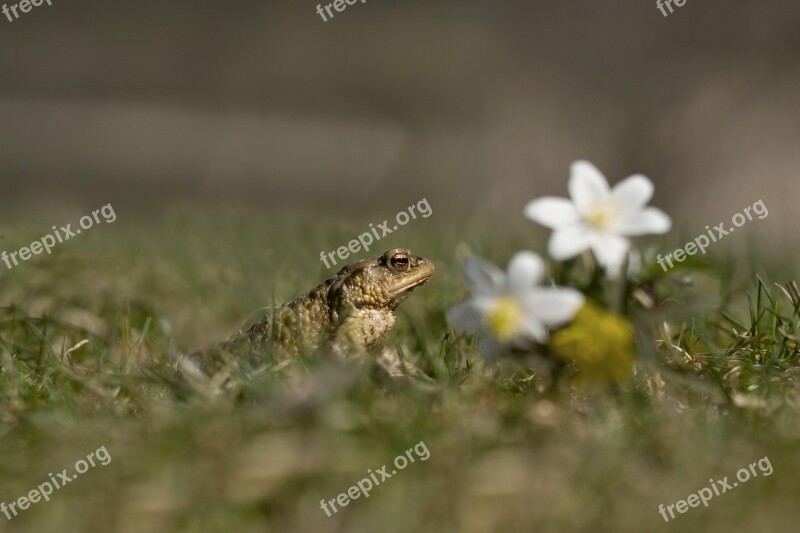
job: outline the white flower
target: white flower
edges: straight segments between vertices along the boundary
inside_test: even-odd
[[[471,299],[451,310],[449,317],[452,323],[461,329],[482,331],[490,338],[489,349],[505,345],[524,347],[532,340],[543,343],[548,341],[548,327],[558,326],[571,320],[584,303],[584,296],[578,291],[570,288],[544,287],[538,285],[544,272],[543,260],[534,252],[519,252],[510,261],[507,275],[493,265],[477,259],[468,259],[464,264],[464,270],[471,292]]]
[[[644,175],[630,176],[610,188],[606,179],[593,164],[586,161],[577,161],[571,165],[571,174],[568,186],[571,200],[554,197],[544,197],[530,202],[525,208],[524,213],[526,217],[554,230],[549,243],[549,253],[554,259],[563,260],[574,257],[590,248],[598,261],[606,270],[610,276],[617,276],[630,246],[629,237],[650,234],[664,234],[671,228],[671,218],[659,209],[645,206],[653,196],[654,184]]]

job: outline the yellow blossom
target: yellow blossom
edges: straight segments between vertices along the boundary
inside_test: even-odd
[[[568,327],[553,333],[550,344],[551,351],[558,358],[573,365],[578,371],[576,383],[595,382],[618,382],[627,378],[632,370],[636,354],[633,342],[633,326],[626,318],[607,311],[594,304],[588,303],[579,310],[573,321]]]

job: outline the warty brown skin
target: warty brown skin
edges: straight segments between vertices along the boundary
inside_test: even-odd
[[[300,356],[327,355],[340,360],[359,354],[379,355],[396,321],[395,309],[406,299],[415,288],[427,282],[435,272],[435,266],[429,259],[412,255],[408,249],[395,248],[388,250],[379,257],[362,261],[345,267],[312,290],[281,306],[272,316],[254,324],[238,337],[211,350],[199,352],[189,358],[204,370],[209,371],[209,359],[229,358],[224,352],[241,353],[243,349],[270,353],[275,361],[286,360]]]
[[[269,318],[251,326],[244,334],[254,348],[270,345],[289,356],[314,353],[326,343],[335,356],[343,356],[350,352],[372,352],[382,349],[396,321],[395,309],[409,296],[413,289],[427,282],[436,270],[431,260],[411,254],[407,249],[390,249],[377,258],[365,260],[345,267],[312,290],[285,304],[275,314],[271,332]]]

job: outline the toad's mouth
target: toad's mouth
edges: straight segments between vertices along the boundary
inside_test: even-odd
[[[415,288],[428,282],[435,272],[435,267],[432,262],[421,257],[413,257],[414,270],[398,276],[392,285],[390,291],[393,297],[405,297]]]
[[[431,276],[427,276],[427,277],[420,279],[409,280],[401,284],[395,286],[392,291],[395,295],[400,294],[411,291],[418,286],[426,284],[429,280]]]
[[[403,297],[409,294],[417,287],[425,284],[429,281],[433,274],[432,270],[423,276],[421,276],[403,280],[398,280],[396,284],[392,286],[391,293],[393,297]]]

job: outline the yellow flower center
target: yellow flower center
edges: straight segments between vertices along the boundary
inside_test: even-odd
[[[595,201],[590,204],[585,214],[585,219],[590,225],[599,230],[608,230],[618,218],[620,214],[620,209],[616,202],[610,197],[600,201]]]
[[[519,301],[514,298],[509,296],[504,296],[497,299],[492,307],[484,316],[484,323],[497,340],[504,342],[510,341],[518,332],[522,325],[524,311]]]

